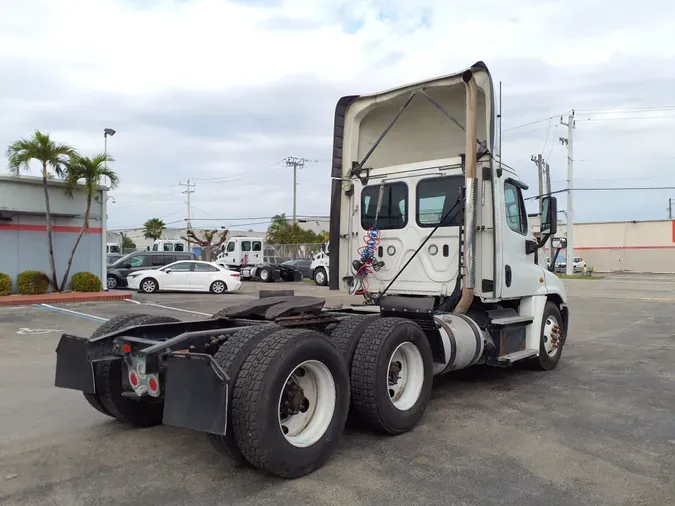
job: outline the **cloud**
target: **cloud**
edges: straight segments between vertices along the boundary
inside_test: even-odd
[[[301,214],[328,215],[333,114],[336,101],[343,95],[368,93],[460,70],[479,60],[487,62],[496,81],[503,84],[503,142],[505,161],[516,168],[533,190],[538,184],[531,155],[542,152],[551,165],[554,189],[564,188],[567,172],[566,152],[558,138],[567,134],[558,116],[577,110],[575,136],[576,186],[675,186],[667,160],[675,160],[672,136],[675,123],[671,100],[675,74],[675,46],[669,32],[675,18],[675,6],[664,0],[642,2],[639,10],[626,1],[532,0],[462,2],[449,0],[390,1],[176,0],[25,0],[12,6],[12,15],[0,18],[0,143],[4,146],[38,127],[90,154],[103,150],[102,129],[113,126],[119,133],[108,141],[122,182],[109,209],[111,227],[139,225],[152,216],[167,216],[167,221],[183,219],[186,200],[178,181],[195,180],[193,217],[206,218],[264,217],[292,210],[293,171],[280,162],[286,156],[303,156],[313,161],[298,173],[298,210]],[[575,214],[580,221],[662,218],[672,190],[575,194]],[[559,207],[567,205],[564,193]]]

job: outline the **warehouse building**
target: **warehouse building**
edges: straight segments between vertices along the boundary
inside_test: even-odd
[[[41,178],[26,176],[16,177],[0,176],[0,271],[12,277],[16,291],[16,276],[27,269],[42,271],[51,277],[46,228],[44,188]],[[86,201],[84,192],[78,189],[72,198],[66,195],[64,182],[50,179],[48,186],[52,219],[52,232],[57,278],[60,283],[75,241],[82,227]],[[70,275],[80,271],[89,271],[105,280],[105,216],[107,189],[100,186],[91,206],[89,229],[80,242],[71,267]]]
[[[599,272],[671,273],[675,273],[675,220],[654,220],[649,221],[598,222],[592,223],[578,223],[573,226],[574,256],[582,257],[588,266],[592,266]],[[557,237],[566,237],[566,223],[558,223]],[[537,218],[529,218],[534,232],[537,235],[539,226]],[[563,249],[559,255],[564,258],[566,253]]]

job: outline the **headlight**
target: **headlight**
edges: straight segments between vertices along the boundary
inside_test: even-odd
[[[133,273],[129,275],[128,274],[127,278],[134,278],[140,276],[140,273]]]

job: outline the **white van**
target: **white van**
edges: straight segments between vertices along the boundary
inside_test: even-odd
[[[181,252],[188,251],[188,243],[183,240],[158,240],[160,239],[154,241],[152,246],[151,251],[177,252]]]

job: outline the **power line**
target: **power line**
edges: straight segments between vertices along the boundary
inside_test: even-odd
[[[504,129],[501,131],[505,132],[517,129],[547,121],[558,117],[562,115],[563,114],[555,114],[555,115],[544,118],[539,120],[533,121]]]
[[[675,105],[669,105],[665,106],[649,106],[634,108],[608,108],[586,109],[577,110],[577,112],[587,116],[589,112],[591,115],[599,114],[609,114],[619,112],[639,112],[644,111],[667,110],[675,110]]]

